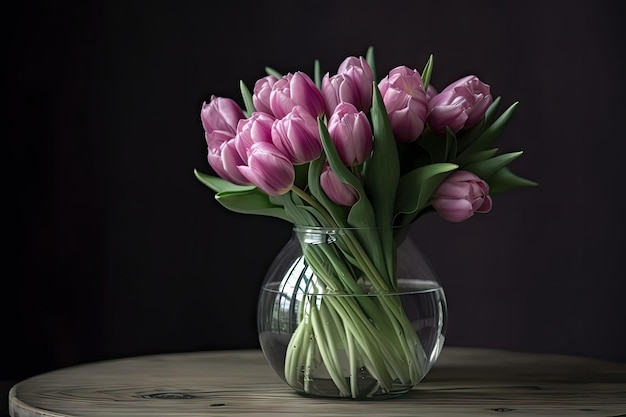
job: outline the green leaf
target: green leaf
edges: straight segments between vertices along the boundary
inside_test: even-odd
[[[492,175],[488,183],[490,188],[489,192],[492,196],[507,191],[515,189],[536,186],[538,185],[538,183],[528,179],[519,176],[515,174],[507,167],[503,167]]]
[[[206,174],[194,169],[194,173],[197,179],[205,185],[217,193],[220,192],[235,192],[248,191],[257,187],[250,185],[238,185],[230,182],[219,177],[214,176]]]
[[[216,194],[215,199],[226,208],[234,212],[248,214],[262,215],[279,218],[288,221],[292,221],[286,213],[283,207],[272,204],[269,199],[269,196],[257,188],[254,188],[246,191],[223,191]]]
[[[516,152],[512,152],[503,154],[481,161],[470,164],[464,167],[464,169],[473,173],[485,181],[489,182],[492,175],[494,175],[496,172],[510,163],[521,155],[524,151],[520,151]]]
[[[488,126],[492,124],[497,116],[499,107],[501,102],[501,97],[499,96],[494,99],[492,103],[486,111],[483,119],[485,124]]]
[[[301,207],[297,206],[302,204],[302,203],[298,196],[292,190],[290,192],[280,196],[275,197],[275,200],[279,201],[284,208],[285,213],[293,224],[304,226],[310,226],[314,227],[319,225],[315,218],[308,211]]]
[[[336,227],[336,225],[319,211],[315,208],[311,206],[306,204],[303,200],[296,192],[291,192],[291,198],[296,208],[300,209],[304,213],[301,213],[302,218],[304,221],[304,216],[308,217],[311,226]],[[300,222],[299,225],[307,225],[307,223]]]
[[[376,70],[376,66],[373,46],[371,46],[367,49],[366,56],[366,61],[370,67],[372,72],[374,81],[378,81]]]
[[[474,142],[484,131],[486,129],[485,118],[483,117],[478,123],[469,129],[460,131],[456,133],[458,144],[458,154],[460,154]]]
[[[311,214],[316,220],[318,225],[324,227],[332,228],[336,226],[325,217],[317,210],[311,206],[298,204],[297,207]]]
[[[264,215],[279,218],[285,220],[290,221],[289,217],[285,214],[285,210],[280,206],[275,204],[270,201],[270,196],[263,192],[253,185],[237,185],[218,177],[206,174],[194,169],[194,173],[197,179],[216,193],[214,197],[218,202],[231,211],[240,213]]]
[[[464,166],[474,163],[486,160],[495,156],[499,149],[497,148],[493,148],[487,150],[470,153],[465,153],[462,155],[451,161],[452,162],[458,165],[463,169]]]
[[[283,207],[284,205],[283,196],[285,195],[274,196],[270,196],[272,195],[268,196],[269,202],[274,205],[277,206]]]
[[[276,70],[270,67],[265,67],[265,70],[268,75],[272,75],[279,79],[282,78],[283,74],[282,74]]]
[[[474,126],[468,129],[457,132],[458,148],[458,152],[460,153],[482,134],[485,129],[492,124],[497,112],[501,98],[497,97],[492,103],[481,120]]]
[[[317,89],[321,89],[322,81],[322,77],[321,66],[319,60],[315,60],[314,65],[314,79],[315,85],[319,88]]]
[[[403,214],[408,215],[407,221],[410,221],[411,216],[417,215],[420,210],[427,206],[433,193],[434,193],[441,183],[450,173],[458,168],[458,165],[449,163],[436,163],[417,168],[401,177],[398,184],[398,190],[395,202],[395,208],[396,214]]]
[[[372,157],[364,163],[364,186],[375,213],[377,227],[386,227],[391,226],[393,218],[393,209],[397,185],[400,175],[400,165],[398,153],[393,133],[381,94],[378,88],[374,83],[374,92],[371,112],[373,136],[374,136]]]
[[[492,148],[495,143],[506,127],[519,102],[515,102],[506,110],[489,126],[470,144],[463,151],[470,153],[487,149]]]
[[[395,249],[391,227],[394,219],[394,204],[398,182],[400,175],[400,162],[394,136],[383,100],[378,86],[374,82],[373,87],[373,97],[371,113],[373,136],[374,136],[372,156],[365,162],[363,173],[365,190],[370,199],[374,211],[376,224],[380,229],[380,239],[388,276],[391,280],[395,275],[395,266],[393,253]]]
[[[431,54],[422,72],[422,76],[421,76],[424,88],[425,92],[426,91],[430,82],[433,65],[433,55]]]
[[[308,189],[311,194],[322,206],[330,215],[336,224],[341,227],[347,227],[347,215],[346,210],[330,200],[320,186],[320,178],[326,159],[325,153],[324,152],[315,160],[310,163],[308,174]]]
[[[457,154],[457,140],[456,136],[454,132],[450,127],[446,126],[446,137],[445,156],[442,162],[444,162],[455,159]]]
[[[363,186],[360,181],[344,164],[339,155],[329,134],[326,126],[322,120],[318,118],[318,125],[323,146],[329,165],[341,181],[354,187],[359,195],[359,199],[352,207],[348,216],[348,224],[352,227],[371,227],[376,224],[375,219],[374,212]]]
[[[255,110],[252,98],[252,93],[251,95],[250,91],[243,81],[240,81],[240,89],[242,97],[243,98],[246,109],[244,113],[245,117],[250,117],[250,116]]]

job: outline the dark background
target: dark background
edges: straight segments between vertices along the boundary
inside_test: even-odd
[[[2,292],[4,353],[0,362],[0,378],[7,385],[38,373],[83,362],[152,353],[257,347],[255,312],[257,296],[265,270],[289,236],[291,225],[276,219],[231,213],[214,201],[212,192],[194,179],[193,168],[210,173],[199,115],[202,103],[213,94],[239,99],[239,80],[251,87],[269,65],[283,72],[303,70],[312,74],[313,60],[320,59],[323,70],[333,72],[346,55],[363,55],[371,44],[375,49],[379,75],[400,64],[421,70],[429,54],[435,54],[432,84],[441,87],[469,73],[477,74],[507,106],[519,99],[520,105],[499,145],[503,151],[525,150],[525,154],[511,165],[515,172],[540,182],[540,186],[496,196],[491,214],[477,215],[463,224],[448,224],[433,214],[413,225],[412,235],[430,259],[446,290],[449,307],[448,346],[475,346],[580,355],[625,362],[626,292],[623,252],[624,53],[619,2],[567,1],[546,2],[458,1],[339,1],[334,3],[138,1],[16,3],[5,27],[4,196],[5,251]]]

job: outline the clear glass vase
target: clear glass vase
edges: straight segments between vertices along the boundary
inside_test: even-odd
[[[277,256],[267,272],[260,294],[258,306],[258,329],[261,348],[271,367],[295,391],[305,396],[362,399],[385,399],[406,393],[422,380],[437,359],[445,339],[447,308],[444,291],[427,260],[410,239],[406,229],[355,229],[304,227],[295,226],[291,238]]]

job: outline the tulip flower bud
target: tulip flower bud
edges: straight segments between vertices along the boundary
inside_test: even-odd
[[[481,213],[486,213],[490,211],[492,207],[492,200],[489,194],[489,187],[487,183],[472,173],[467,171],[455,171],[446,178],[439,186],[432,197],[432,205],[442,218],[451,222],[461,222],[473,216],[474,212]]]
[[[237,125],[239,120],[245,118],[243,111],[233,99],[212,96],[209,103],[204,102],[201,111],[201,119],[203,127],[206,133],[211,133],[216,130],[219,130],[232,133],[232,137],[236,132]]]
[[[321,91],[325,105],[326,113],[328,115],[332,114],[339,103],[346,102],[357,105],[360,99],[359,98],[358,92],[351,79],[341,74],[337,74],[331,77],[327,73],[323,78]]]
[[[466,90],[460,89],[458,90],[452,90],[444,91],[432,97],[429,103],[429,110],[427,122],[430,128],[434,133],[441,134],[445,134],[447,126],[455,133],[459,131],[466,125],[468,118],[468,109],[470,109],[470,102],[471,98]]]
[[[205,139],[208,147],[215,146],[219,147],[222,143],[226,141],[234,138],[234,134],[227,131],[216,130],[210,133],[205,132]]]
[[[242,159],[246,160],[248,156],[248,151],[252,144],[258,142],[272,142],[271,135],[271,128],[275,118],[267,113],[261,112],[254,112],[249,118],[240,120],[237,128],[236,147]]]
[[[320,91],[308,75],[302,72],[297,72],[293,74],[288,74],[276,81],[272,87],[269,100],[271,110],[275,117],[280,118],[285,116],[297,105],[301,106],[312,116],[316,119],[324,114],[325,108],[323,99]]]
[[[357,101],[351,103],[357,107],[357,109],[368,113],[372,105],[373,83],[374,79],[372,69],[363,57],[356,57],[352,56],[346,58],[340,65],[337,73],[351,80],[353,87],[356,91]]]
[[[372,130],[368,119],[364,112],[358,111],[356,107],[349,103],[346,102],[338,104],[328,123],[328,131],[340,157],[346,166],[359,165],[369,158],[373,147],[373,141]]]
[[[256,142],[250,147],[247,165],[238,166],[240,173],[250,182],[266,193],[275,196],[282,195],[289,192],[295,180],[295,173],[294,168],[289,159],[278,150],[273,144],[265,142]]]
[[[464,88],[469,92],[472,98],[471,105],[471,111],[468,112],[468,119],[466,123],[466,128],[473,126],[482,118],[493,101],[490,92],[490,86],[479,80],[479,78],[473,75],[469,75],[457,81],[446,88],[447,89],[451,89]]]
[[[268,75],[256,81],[253,90],[252,100],[256,111],[266,113],[271,115],[273,114],[270,105],[270,95],[273,85],[277,82],[278,78],[272,75]]]
[[[333,171],[327,163],[320,174],[320,186],[330,200],[339,205],[351,207],[358,200],[359,196],[356,190],[352,186],[341,181],[334,171]]]
[[[210,165],[216,173],[220,177],[235,184],[244,185],[250,184],[250,181],[240,173],[238,166],[244,164],[243,160],[240,156],[236,149],[235,143],[235,139],[229,139],[226,133],[223,140],[207,140],[208,144],[208,154],[207,158]]]
[[[475,76],[471,75],[460,79],[449,85],[429,100],[429,111],[427,121],[432,131],[439,134],[445,133],[447,126],[455,132],[472,127],[479,122],[492,102],[492,98],[489,85],[482,82]]]
[[[380,91],[388,114],[392,130],[397,141],[404,142],[414,142],[423,131],[428,109],[428,104],[420,74],[416,71],[404,66],[399,66],[392,70],[378,85]]]
[[[286,155],[293,164],[297,165],[306,163],[316,159],[320,156],[323,148],[320,136],[317,120],[312,116],[301,106],[295,106],[286,116],[281,119],[276,119],[272,125],[271,130],[271,139],[276,148]]]

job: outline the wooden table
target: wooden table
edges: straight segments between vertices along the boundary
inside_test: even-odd
[[[12,417],[56,417],[213,416],[251,415],[258,416],[398,416],[495,416],[499,415],[524,416],[626,416],[626,364],[575,357],[521,353],[482,349],[445,347],[440,358],[426,378],[406,396],[380,401],[331,400],[305,398],[295,393],[276,376],[258,350],[185,353],[135,357],[92,363],[58,370],[30,378],[13,386],[9,394],[9,410]]]

